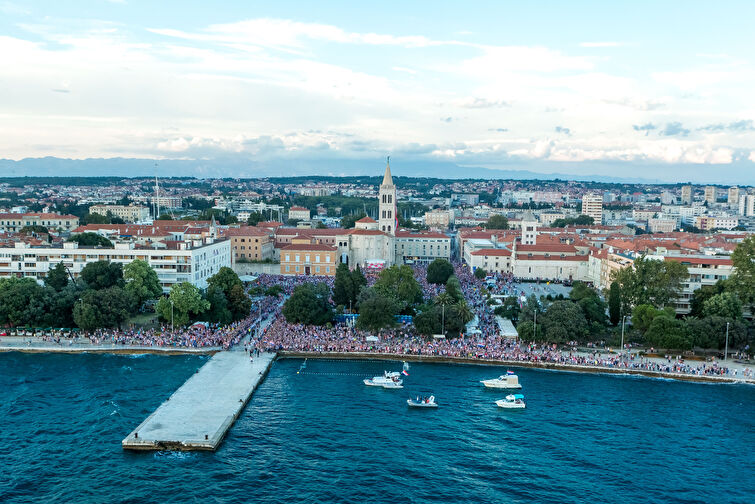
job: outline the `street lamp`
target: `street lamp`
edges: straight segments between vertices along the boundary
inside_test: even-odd
[[[728,351],[728,345],[729,327],[730,323],[728,322],[727,321],[726,327],[726,331],[725,348],[725,352],[724,361],[728,360],[727,359]]]
[[[174,332],[174,315],[173,317],[174,309],[174,303],[173,301],[169,299],[169,301],[171,305],[171,332]]]
[[[534,315],[533,334],[533,338],[537,339],[536,338],[536,329],[537,311],[537,304],[534,309]]]
[[[624,338],[625,322],[626,317],[627,319],[627,314],[622,317],[622,323],[621,342],[621,347],[623,353],[624,345]]]

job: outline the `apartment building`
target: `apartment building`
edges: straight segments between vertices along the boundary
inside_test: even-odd
[[[717,199],[717,191],[715,186],[706,186],[704,192],[704,200],[710,205],[715,204]]]
[[[310,220],[311,215],[309,209],[302,207],[294,206],[289,209],[288,218],[293,219],[306,221]]]
[[[79,221],[78,217],[71,215],[63,215],[52,213],[0,213],[0,231],[5,232],[17,232],[26,226],[43,226],[52,231],[65,232],[69,232],[79,226]]]
[[[145,206],[135,205],[94,205],[89,208],[89,213],[93,214],[106,215],[110,214],[121,219],[125,222],[132,223],[145,221],[150,217],[149,208]]]
[[[688,314],[691,310],[690,303],[694,291],[704,286],[712,286],[719,280],[725,280],[733,273],[734,269],[731,259],[727,257],[693,256],[667,256],[664,260],[679,262],[686,266],[690,275],[688,280],[683,283],[682,291],[679,297],[674,301],[673,305],[677,314]]]
[[[448,229],[450,225],[454,223],[454,215],[452,210],[436,210],[424,213],[424,222],[427,227],[432,229],[443,230]]]
[[[737,186],[733,186],[728,189],[728,196],[727,201],[728,205],[732,207],[736,207],[739,203],[740,191]]]
[[[132,242],[115,244],[114,248],[79,247],[76,242],[67,242],[55,247],[31,246],[21,242],[15,244],[15,248],[0,248],[0,278],[9,277],[32,277],[42,282],[51,268],[62,262],[72,276],[77,279],[85,265],[101,260],[126,264],[138,259],[146,261],[156,272],[164,292],[168,292],[174,284],[187,281],[200,288],[206,288],[208,278],[218,272],[222,266],[231,267],[230,241],[226,240],[214,240],[209,238],[204,240],[178,241],[167,241],[164,248],[154,248],[136,245]]]
[[[224,232],[224,236],[229,238],[231,245],[231,261],[234,265],[236,262],[273,260],[274,256],[274,242],[270,232],[263,228],[248,226],[243,226],[239,228],[230,228]]]
[[[400,230],[395,233],[395,260],[397,264],[408,263],[429,263],[436,259],[441,258],[450,260],[451,256],[451,238],[442,233],[427,231],[416,231]]]
[[[602,212],[603,210],[602,205],[603,199],[601,195],[597,194],[585,194],[582,199],[582,206],[581,213],[593,218],[595,224],[602,224]]]
[[[692,199],[692,185],[686,185],[681,188],[681,204],[691,205],[693,200]]]

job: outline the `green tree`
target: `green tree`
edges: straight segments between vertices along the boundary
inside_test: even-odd
[[[446,283],[445,292],[447,293],[457,302],[464,300],[463,291],[462,293],[461,285],[456,275],[451,275]]]
[[[358,304],[358,298],[361,291],[367,284],[367,281],[358,263],[355,269],[351,273],[352,280],[353,286],[353,296],[352,300],[354,305]]]
[[[483,280],[487,275],[487,273],[483,268],[477,267],[474,272],[474,275],[476,279]]]
[[[710,349],[724,349],[726,337],[727,323],[729,324],[729,349],[743,348],[749,343],[747,327],[742,320],[729,319],[717,316],[711,316],[703,319],[688,318],[687,323],[692,342],[695,347]]]
[[[441,318],[441,331],[445,334],[446,326],[446,317],[451,314],[448,308],[450,306],[456,302],[456,300],[452,295],[447,292],[443,292],[434,298],[433,303],[435,306],[440,307],[439,311]]]
[[[565,301],[556,301],[551,304],[541,318],[544,334],[548,341],[556,343],[564,343],[571,340],[582,340],[587,336],[588,330],[588,323],[582,311],[578,305],[572,302],[563,300]]]
[[[241,284],[235,284],[230,290],[227,296],[228,308],[233,315],[233,320],[240,320],[249,316],[250,316],[251,306],[251,300],[245,291]]]
[[[634,261],[633,267],[628,267],[615,271],[612,275],[612,280],[619,284],[622,301],[622,313],[629,313],[632,307],[642,304],[649,304],[657,308],[662,308],[678,297],[681,291],[683,281],[689,278],[687,267],[677,261],[671,261],[651,259],[641,256]]]
[[[743,304],[750,312],[755,314],[755,235],[750,235],[738,244],[731,257],[735,270],[730,278],[731,288],[737,295]]]
[[[665,316],[657,316],[652,320],[645,335],[646,342],[652,346],[666,349],[683,350],[691,349],[692,343],[691,338],[687,327],[685,323],[679,320]]]
[[[156,306],[156,311],[164,321],[168,322],[172,321],[175,326],[182,326],[187,324],[190,320],[190,316],[196,316],[210,309],[210,303],[202,297],[201,293],[197,287],[188,282],[182,282],[172,286],[168,297],[161,297]]]
[[[742,314],[742,303],[734,292],[725,292],[713,296],[704,302],[702,313],[703,317],[707,317],[716,316],[735,320],[741,318]]]
[[[44,314],[44,309],[34,309],[44,306],[45,291],[34,279],[26,277],[22,278],[10,277],[0,279],[0,325],[21,326],[37,326],[40,316]]]
[[[385,297],[394,299],[401,313],[411,312],[412,306],[422,301],[422,290],[419,284],[414,277],[412,268],[406,265],[395,265],[383,270],[380,274],[374,286],[375,291]]]
[[[292,294],[284,304],[282,311],[283,315],[289,323],[301,323],[307,325],[323,325],[332,321],[334,315],[332,307],[329,302],[330,292],[330,288],[324,283],[306,283],[295,288]]]
[[[125,283],[125,290],[131,294],[135,300],[138,306],[143,305],[145,301],[156,298],[163,293],[157,274],[153,268],[145,261],[137,259],[126,265],[123,269],[123,276]]]
[[[81,296],[81,300],[76,302],[73,309],[73,319],[78,326],[86,331],[100,328],[119,327],[128,318],[135,304],[131,295],[122,288],[117,286],[112,286],[98,290],[87,290]]]
[[[643,333],[647,331],[655,317],[667,315],[665,311],[657,309],[651,305],[647,304],[642,304],[634,307],[632,314],[632,326],[636,329]]]
[[[122,264],[100,260],[86,265],[82,270],[79,277],[85,282],[88,288],[98,290],[114,287],[124,287],[123,269]]]
[[[68,242],[75,242],[79,244],[79,246],[113,248],[112,242],[103,236],[93,232],[85,232],[69,237]]]
[[[357,320],[357,327],[361,329],[370,330],[378,330],[384,328],[392,327],[396,324],[395,317],[399,312],[399,303],[395,296],[387,295],[375,287],[363,289],[359,297],[359,316]]]
[[[446,259],[438,258],[433,261],[428,267],[426,277],[428,283],[435,284],[445,284],[448,280],[450,276],[454,274],[454,269],[450,262]]]
[[[60,291],[68,285],[69,281],[69,274],[62,262],[58,262],[54,267],[50,268],[44,280],[46,285],[57,291]]]
[[[442,330],[441,312],[436,306],[425,304],[418,306],[417,313],[413,319],[415,329],[419,334],[426,335],[440,334]]]
[[[521,308],[517,297],[509,296],[504,299],[502,304],[494,309],[494,313],[499,316],[511,320],[512,324],[517,325],[520,317]]]
[[[261,222],[264,222],[265,220],[264,216],[259,212],[251,212],[247,220],[247,224],[252,225],[250,226],[255,226]]]
[[[367,216],[364,212],[361,212],[356,214],[350,215],[346,215],[341,218],[341,227],[345,229],[350,229],[355,227],[355,222]]]
[[[459,333],[463,332],[466,325],[469,322],[474,319],[474,314],[468,304],[465,300],[461,300],[451,306],[451,320],[454,323],[449,327],[453,328],[455,333]]]
[[[19,230],[19,234],[45,234],[50,232],[47,227],[39,225],[26,225]]]
[[[224,324],[227,324],[233,321],[233,315],[228,308],[228,302],[221,288],[215,285],[210,285],[205,294],[205,299],[211,305],[206,315],[209,322]]]
[[[608,294],[608,300],[609,318],[612,325],[616,326],[621,320],[621,296],[619,284],[615,281],[611,282]]]
[[[354,285],[351,272],[345,263],[342,263],[337,266],[334,282],[333,295],[333,300],[336,305],[342,305],[348,308],[354,299]]]
[[[97,224],[109,224],[109,220],[106,215],[88,213],[80,218],[80,225]]]
[[[509,224],[508,220],[505,216],[501,215],[492,215],[488,220],[484,227],[488,229],[504,230],[509,229]]]
[[[227,297],[233,287],[237,285],[242,286],[239,276],[230,268],[226,266],[222,266],[217,273],[208,278],[208,285],[215,285],[221,289]]]
[[[703,317],[703,307],[705,302],[712,297],[718,294],[720,294],[726,291],[729,284],[726,280],[719,280],[713,285],[705,285],[694,291],[690,301],[690,312],[689,316],[694,317]]]
[[[537,334],[535,334],[535,328],[533,320],[525,320],[520,322],[516,327],[519,338],[524,341],[542,341],[542,326],[540,325],[537,326]]]

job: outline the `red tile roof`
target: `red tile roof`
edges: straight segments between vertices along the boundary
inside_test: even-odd
[[[478,256],[504,256],[504,257],[513,255],[511,251],[506,249],[481,249],[475,251],[471,253],[471,255]]]
[[[280,250],[287,251],[324,251],[335,252],[337,249],[334,247],[329,246],[320,244],[291,244],[283,248]]]

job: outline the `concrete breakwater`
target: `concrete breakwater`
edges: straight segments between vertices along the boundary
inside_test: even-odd
[[[178,450],[182,451],[201,450],[215,451],[257,387],[264,379],[277,354],[265,352],[251,362],[248,354],[241,351],[227,351],[217,353],[122,441],[122,448],[133,450]]]

